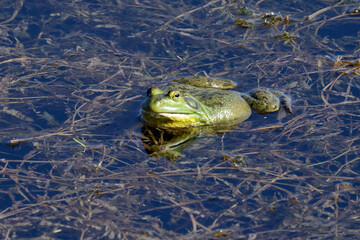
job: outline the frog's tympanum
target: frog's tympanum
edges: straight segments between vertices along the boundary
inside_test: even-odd
[[[217,129],[211,133],[225,129],[231,129],[239,124],[249,118],[253,110],[261,114],[265,114],[277,111],[283,106],[287,112],[292,113],[290,98],[283,93],[269,88],[260,87],[252,90],[246,93],[242,93],[227,89],[234,89],[238,85],[230,80],[222,80],[203,77],[187,77],[170,80],[167,85],[161,88],[155,87],[148,89],[147,94],[147,98],[142,106],[141,116],[146,126],[162,129],[170,132],[175,136],[175,140],[169,140],[166,145],[158,150],[152,149],[153,152],[157,152],[160,156],[168,156],[160,153],[172,149],[170,155],[180,155],[180,152],[185,148],[180,146],[185,142],[187,146],[199,136],[205,132],[198,129],[206,129],[206,134],[209,134],[209,129]],[[183,137],[186,131],[189,136]],[[154,146],[159,147],[157,142]],[[148,144],[145,148],[149,148]]]

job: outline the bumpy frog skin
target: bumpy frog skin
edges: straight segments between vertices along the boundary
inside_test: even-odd
[[[274,112],[279,110],[281,105],[285,108],[287,112],[292,113],[294,113],[293,112],[291,108],[291,99],[283,93],[272,89],[261,87],[254,89],[249,92],[246,94],[242,94],[242,96],[247,102],[251,107],[254,110],[259,113],[264,114]]]
[[[257,88],[247,93],[240,93],[235,91],[222,89],[235,88],[236,84],[229,80],[221,80],[202,77],[189,77],[187,78],[181,78],[170,81],[167,86],[162,88],[152,87],[147,92],[147,98],[142,107],[142,118],[145,123],[151,126],[163,128],[181,128],[216,125],[232,125],[239,124],[249,118],[252,112],[251,109],[263,114],[279,110],[281,104],[284,104],[287,111],[292,113],[290,98],[280,92],[266,88]]]

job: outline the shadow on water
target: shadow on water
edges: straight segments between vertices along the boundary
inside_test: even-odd
[[[360,117],[359,113],[360,31],[359,1],[234,1],[213,0],[209,1],[51,1],[5,0],[0,2],[0,204],[0,239],[42,238],[47,239],[278,239],[306,238],[359,239],[359,169]],[[140,109],[149,87],[163,85],[167,80],[185,76],[201,76],[231,79],[239,83],[239,91],[243,92],[261,86],[280,90],[292,96],[296,114],[279,117],[275,115],[254,115],[232,131],[220,134],[203,134],[195,132],[168,135],[155,129],[143,128],[139,119]],[[168,161],[166,157],[175,159],[182,155],[178,161]]]

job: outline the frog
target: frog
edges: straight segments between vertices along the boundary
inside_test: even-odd
[[[147,90],[147,97],[142,106],[141,113],[141,117],[144,123],[152,127],[167,128],[175,128],[173,129],[207,126],[228,126],[237,125],[251,117],[252,111],[262,114],[266,114],[276,112],[283,106],[287,112],[293,113],[290,97],[280,91],[274,89],[263,87],[256,88],[244,93],[233,90],[238,86],[233,80],[193,76],[189,77],[184,77],[171,80],[163,87],[152,87]]]

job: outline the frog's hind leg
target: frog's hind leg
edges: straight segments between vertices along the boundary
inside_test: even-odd
[[[283,92],[274,90],[270,90],[271,92],[272,93],[280,98],[280,102],[281,104],[288,113],[294,114],[294,111],[292,109],[291,98],[285,94]]]
[[[284,106],[284,109],[289,113],[294,114],[294,111],[292,109],[291,99],[290,97],[283,94],[283,95],[280,96],[280,101],[282,106]]]
[[[242,98],[249,104],[252,109],[260,113],[266,113],[266,101],[265,101],[262,99],[258,99],[253,97],[250,91],[250,94],[244,93],[241,94]]]
[[[174,79],[168,82],[177,82],[175,83],[190,85],[195,87],[204,88],[225,89],[233,89],[237,87],[237,83],[227,79],[220,79],[204,77],[196,76],[189,76],[191,77],[186,77]]]

